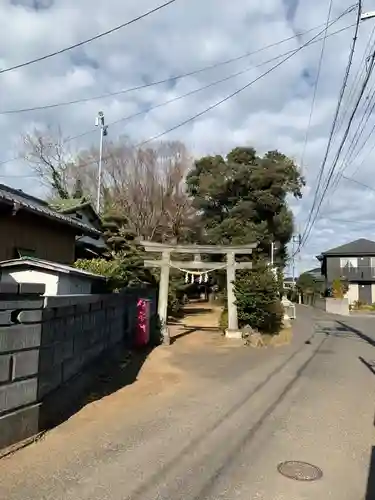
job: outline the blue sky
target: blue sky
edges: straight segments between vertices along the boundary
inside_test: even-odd
[[[233,0],[229,2],[214,0],[179,0],[170,7],[128,28],[74,51],[26,68],[0,75],[0,111],[73,100],[127,88],[197,69],[256,49],[325,23],[329,0],[302,2],[295,0]],[[167,140],[177,139],[184,142],[193,156],[208,154],[225,154],[234,146],[251,145],[261,152],[277,148],[301,163],[321,45],[316,44],[301,52],[271,74],[241,94],[197,120],[166,136]],[[297,46],[308,39],[304,36],[235,63],[179,80],[169,85],[161,85],[122,95],[76,105],[13,115],[0,114],[0,181],[39,194],[45,192],[34,172],[22,161],[1,162],[19,155],[23,135],[35,127],[60,127],[65,135],[76,135],[93,129],[96,113],[103,109],[108,123],[138,112],[276,56]],[[140,0],[136,2],[77,0],[14,0],[0,2],[0,66],[4,68],[77,42],[132,18],[158,5],[162,0]],[[374,192],[342,178],[335,192],[330,191],[322,208],[322,216],[317,223],[298,263],[299,270],[316,266],[315,255],[326,249],[359,237],[375,238],[373,221]],[[328,39],[304,163],[307,184],[303,200],[292,203],[297,225],[303,229],[312,201],[313,188],[322,159],[347,59],[353,32],[349,30]],[[270,66],[266,65],[194,95],[127,121],[109,127],[109,137],[127,136],[137,143],[158,134],[208,107],[256,77]],[[369,148],[347,167],[349,177],[361,163],[355,179],[371,185],[374,154]],[[353,76],[362,68],[361,58],[374,24],[370,21],[361,26],[357,54],[354,61]],[[98,143],[98,136],[94,131],[69,144],[71,153]],[[349,0],[334,0],[332,18],[354,3]],[[336,25],[338,29],[355,22],[354,12]],[[364,10],[375,9],[375,0],[364,0]]]

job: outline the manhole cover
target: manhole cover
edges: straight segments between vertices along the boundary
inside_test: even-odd
[[[286,477],[294,480],[301,481],[314,481],[320,479],[323,475],[322,470],[315,466],[311,464],[305,462],[297,461],[285,461],[287,462],[280,463],[277,468],[279,472]]]

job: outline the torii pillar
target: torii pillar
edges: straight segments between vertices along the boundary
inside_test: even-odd
[[[160,268],[159,298],[158,301],[158,314],[162,326],[163,340],[163,344],[170,344],[170,338],[167,326],[168,291],[169,285],[169,273],[170,267],[187,270],[210,271],[226,268],[227,276],[228,323],[228,327],[226,333],[226,338],[242,338],[242,333],[238,327],[238,321],[236,299],[234,289],[235,273],[237,269],[252,269],[252,262],[236,262],[236,254],[250,255],[257,244],[237,246],[195,245],[175,245],[163,244],[146,241],[141,242],[147,252],[161,253],[162,257],[158,260],[145,260],[144,265],[147,267],[153,267]],[[200,254],[222,254],[226,255],[226,263],[220,262],[209,262],[201,261]],[[194,254],[194,261],[171,261],[171,253]]]

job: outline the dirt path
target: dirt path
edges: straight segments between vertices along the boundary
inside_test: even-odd
[[[68,422],[46,436],[44,440],[0,462],[0,497],[9,500],[140,500],[144,498],[205,499],[315,499],[319,497],[341,500],[364,498],[369,457],[373,440],[373,405],[374,375],[359,359],[373,360],[372,323],[363,330],[363,339],[354,332],[343,335],[342,330],[335,330],[333,320],[331,335],[313,329],[312,318],[307,308],[297,321],[292,345],[276,349],[228,348],[229,343],[212,330],[185,336],[168,347],[156,349],[143,364],[137,382],[96,403],[96,416],[85,422],[82,416],[88,416],[94,407],[85,409]],[[277,466],[283,460],[303,460],[316,465],[323,470],[322,480],[310,483],[286,479],[278,473]],[[358,388],[366,386],[366,398]],[[117,411],[108,410],[114,403]]]

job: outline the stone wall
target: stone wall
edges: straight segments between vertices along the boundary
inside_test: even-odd
[[[93,361],[103,355],[115,355],[124,343],[131,345],[136,321],[136,304],[139,297],[151,299],[151,312],[156,313],[156,303],[154,293],[141,290],[130,290],[117,294],[70,296],[42,297],[45,285],[21,284],[0,284],[0,449],[31,436],[51,425],[60,418],[68,406],[90,384],[89,367]]]

